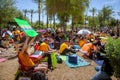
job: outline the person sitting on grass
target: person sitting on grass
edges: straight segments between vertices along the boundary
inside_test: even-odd
[[[40,44],[39,49],[41,51],[45,54],[41,55],[44,57],[42,58],[47,57],[48,57],[48,61],[47,59],[48,64],[48,68],[51,69],[52,69],[52,65],[51,54],[49,53],[56,51],[52,49],[51,49],[49,45],[49,40],[50,39],[46,38],[43,43]]]
[[[47,69],[47,65],[40,63],[42,64],[35,64],[29,56],[29,54],[27,50],[28,50],[28,46],[34,41],[35,37],[31,39],[31,40],[28,44],[29,38],[30,37],[26,36],[25,39],[26,37],[25,42],[22,42],[22,44],[20,40],[20,45],[19,43],[17,46],[15,46],[18,52],[18,57],[21,62],[25,67],[25,69],[29,71],[29,70],[34,71],[41,71],[45,73],[46,73]]]
[[[60,46],[60,47],[59,51],[61,55],[66,55],[70,53],[71,52],[72,53],[76,53],[76,52],[72,50],[70,44],[68,40],[65,40]]]

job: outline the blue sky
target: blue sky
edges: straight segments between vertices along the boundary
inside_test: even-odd
[[[108,6],[108,5],[113,7],[113,9],[115,13],[114,14],[116,19],[120,19],[120,16],[118,16],[117,12],[120,12],[120,0],[90,0],[90,4],[88,9],[87,10],[87,14],[90,15],[92,14],[88,12],[90,11],[89,10],[93,8],[93,7],[97,9],[97,10],[101,10],[103,7],[104,6]],[[31,10],[32,9],[35,11],[37,11],[38,8],[36,3],[35,3],[31,0],[17,0],[17,4],[16,5],[19,10],[23,11],[25,9]],[[41,21],[47,22],[46,21],[46,17],[44,12],[42,15],[41,13]],[[37,21],[38,19],[38,15],[36,12],[33,16],[33,22]],[[27,16],[30,20],[30,15],[28,12]]]
[[[90,8],[89,9],[93,8],[93,7],[97,9],[97,10],[101,10],[103,7],[104,6],[112,6],[113,9],[115,13],[114,12],[115,17],[120,19],[120,16],[118,16],[117,12],[120,12],[120,0],[89,0],[91,1],[90,4]]]

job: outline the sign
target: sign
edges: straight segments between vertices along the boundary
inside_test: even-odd
[[[38,34],[29,24],[26,20],[18,19],[20,18],[14,18],[14,19],[24,32],[27,36],[34,37],[38,35]]]

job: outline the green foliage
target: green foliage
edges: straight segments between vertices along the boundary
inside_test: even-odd
[[[89,27],[94,27],[99,26],[98,16],[97,18],[95,15],[94,19],[93,21],[93,17],[88,17],[87,19],[89,23]],[[94,25],[93,26],[93,24],[94,24]]]
[[[114,9],[110,6],[104,6],[100,12],[98,13],[98,17],[100,25],[101,26],[108,26],[109,25],[109,21],[112,16],[113,10]]]
[[[57,17],[60,21],[64,27],[65,29],[66,22],[68,22],[72,17],[72,22],[75,24],[79,23],[83,23],[84,19],[83,18],[84,14],[83,16],[85,10],[88,6],[89,4],[89,0],[46,0],[46,10],[49,17],[52,16],[56,15]]]
[[[9,22],[14,22],[13,18],[15,17],[19,17],[22,18],[22,13],[20,11],[19,12],[15,6],[16,3],[15,0],[0,0],[0,27],[4,27],[7,26],[8,21]]]
[[[111,19],[109,25],[111,27],[117,26],[116,21],[116,19],[112,18]]]
[[[106,46],[105,46],[107,54],[109,58],[114,69],[114,74],[115,76],[120,78],[120,61],[119,63],[120,59],[120,38],[118,39],[108,38]]]

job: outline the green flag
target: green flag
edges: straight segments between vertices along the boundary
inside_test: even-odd
[[[29,24],[26,20],[18,19],[19,18],[14,18],[14,19],[24,32],[25,34],[31,37],[37,36],[38,34]]]

